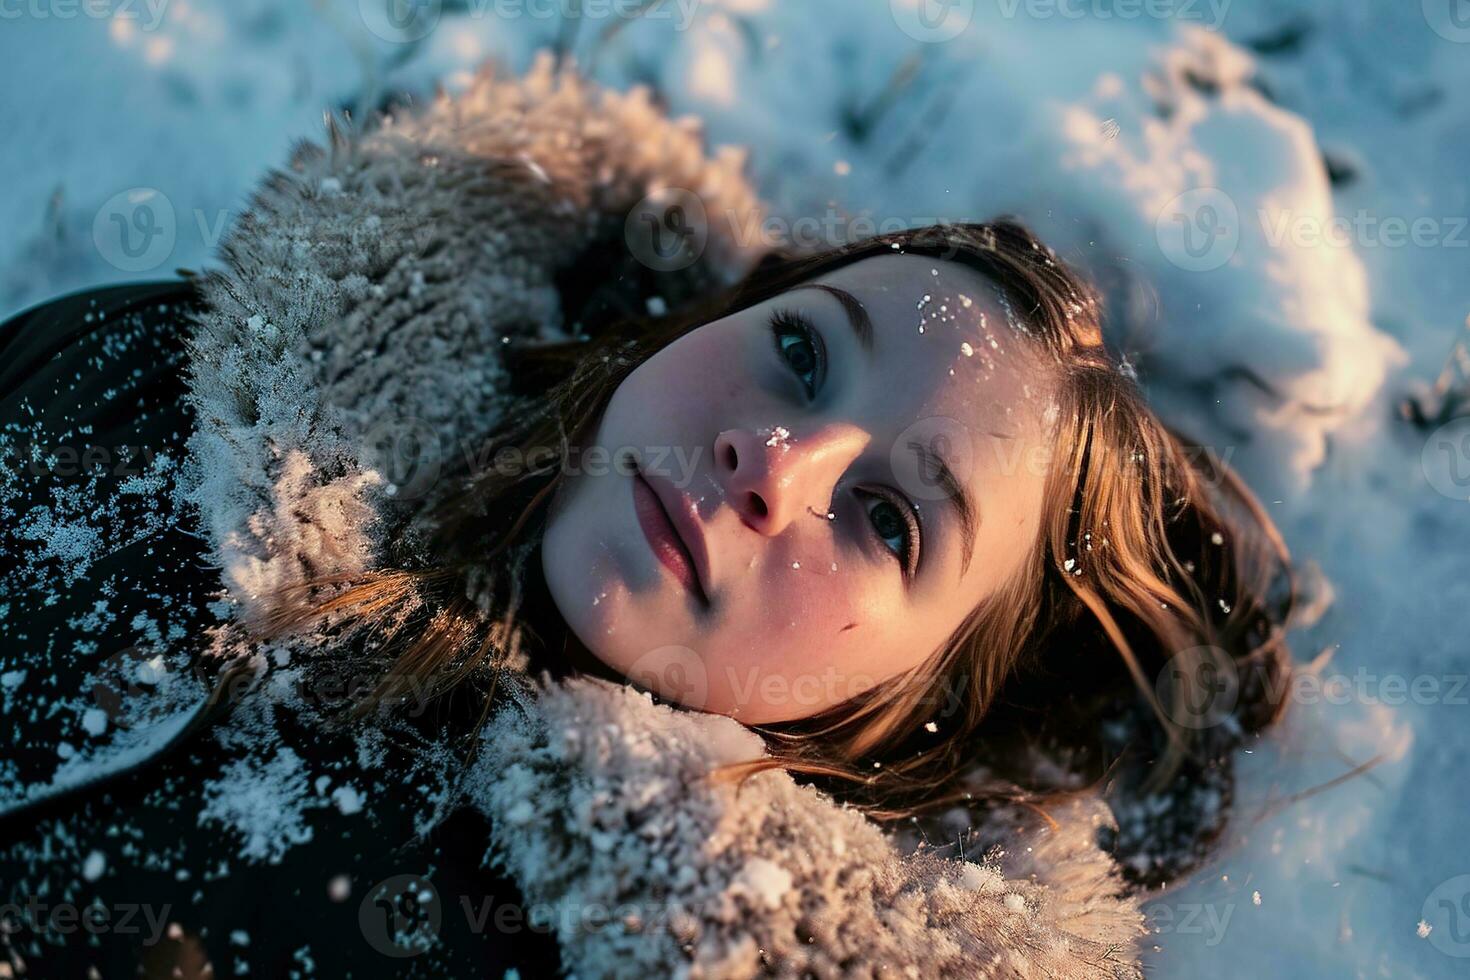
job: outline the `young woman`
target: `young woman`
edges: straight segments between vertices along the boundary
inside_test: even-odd
[[[919,228],[795,254],[733,240],[756,208],[730,157],[706,162],[689,132],[668,125],[639,97],[598,93],[541,66],[520,84],[484,78],[468,94],[323,151],[307,146],[260,191],[223,253],[226,268],[169,297],[187,316],[140,294],[131,312],[187,339],[161,345],[188,388],[159,401],[193,417],[166,437],[181,459],[161,526],[202,537],[222,586],[199,675],[210,695],[161,749],[172,786],[211,777],[199,812],[250,837],[261,822],[219,802],[262,782],[240,758],[178,760],[178,745],[217,720],[215,744],[250,755],[247,718],[266,695],[230,688],[243,669],[289,675],[318,698],[287,698],[300,733],[287,779],[314,771],[328,731],[364,757],[359,729],[387,730],[470,752],[436,774],[460,788],[439,805],[422,861],[433,869],[467,841],[442,814],[467,799],[490,825],[473,835],[525,900],[559,912],[551,956],[580,976],[685,969],[707,976],[1026,972],[1109,976],[1135,969],[1138,886],[1174,878],[1204,856],[1223,825],[1232,748],[1274,719],[1289,595],[1275,594],[1287,556],[1269,520],[1232,473],[1156,419],[1133,376],[1104,342],[1100,301],[1084,280],[1012,220]],[[654,271],[628,217],[674,186],[699,188],[702,249]],[[14,814],[47,812],[75,835],[87,797],[131,780],[134,806],[152,806],[135,750],[120,773],[20,790]],[[449,965],[500,968],[532,955],[519,939],[488,955],[484,919],[454,932],[443,901],[430,937]],[[349,872],[350,909],[383,907],[390,955],[417,955],[402,895],[371,890],[381,867]],[[879,826],[941,813],[965,817],[956,854],[898,851]],[[313,804],[289,845],[348,835]],[[46,878],[35,839],[8,848],[30,890]],[[13,541],[67,521],[10,506]],[[218,957],[223,918],[179,930]],[[622,902],[636,908],[597,928],[567,914]],[[1101,826],[1079,805],[1102,792],[1120,819]],[[62,635],[36,598],[28,637]],[[180,867],[216,862],[223,849],[200,845]],[[278,845],[270,826],[256,857],[308,849]],[[207,589],[194,581],[176,586],[197,610]],[[12,344],[37,332],[26,323],[6,327]],[[1024,812],[1045,814],[1039,831],[1014,822]],[[73,844],[85,872],[98,862]]]

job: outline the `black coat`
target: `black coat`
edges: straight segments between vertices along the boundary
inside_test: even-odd
[[[103,288],[58,299],[18,315],[0,327],[0,442],[5,458],[0,500],[0,870],[0,953],[18,977],[375,976],[391,974],[500,977],[513,967],[525,978],[559,974],[558,946],[542,925],[528,922],[514,883],[485,866],[486,819],[440,787],[426,787],[444,800],[436,823],[425,831],[421,810],[425,791],[396,762],[417,747],[397,743],[365,758],[355,732],[325,728],[278,709],[271,771],[287,779],[328,768],[334,777],[290,826],[297,844],[279,853],[199,814],[208,807],[251,806],[251,800],[207,800],[212,779],[259,748],[218,737],[220,723],[249,693],[192,708],[170,742],[157,739],[64,785],[51,785],[56,765],[115,716],[117,693],[104,685],[86,694],[85,676],[109,660],[134,668],[148,639],[195,645],[216,616],[209,606],[220,585],[192,516],[147,479],[162,459],[180,460],[193,423],[184,394],[185,314],[199,302],[194,286],[183,280]],[[423,713],[415,727],[430,741],[466,723],[443,708]],[[80,516],[67,511],[70,501],[117,501]]]

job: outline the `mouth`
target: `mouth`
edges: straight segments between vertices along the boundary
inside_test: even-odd
[[[638,521],[655,557],[705,608],[711,604],[703,582],[708,581],[708,560],[704,537],[693,516],[693,504],[676,488],[657,477],[649,477],[635,467],[633,478],[633,496]]]

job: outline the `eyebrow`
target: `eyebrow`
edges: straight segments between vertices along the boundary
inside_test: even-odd
[[[869,352],[873,350],[874,332],[872,320],[863,305],[853,294],[839,287],[821,283],[805,283],[795,289],[815,289],[825,292],[837,299],[844,309],[847,319],[863,349]]]
[[[964,544],[962,559],[961,576],[968,569],[973,553],[975,533],[981,521],[978,509],[943,456],[920,441],[912,440],[908,444],[918,458],[920,465],[931,467],[940,488],[957,516]]]

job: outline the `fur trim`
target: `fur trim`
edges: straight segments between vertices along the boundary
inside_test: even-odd
[[[582,678],[545,686],[530,715],[509,706],[490,722],[470,795],[492,820],[492,862],[512,874],[529,904],[549,906],[569,971],[581,976],[718,978],[755,976],[1072,977],[1139,977],[1133,958],[1142,923],[1134,900],[1115,897],[1123,886],[1096,845],[1092,813],[1070,812],[1054,832],[995,850],[986,865],[948,859],[920,849],[904,857],[874,823],[778,770],[757,774],[740,791],[699,781],[717,766],[763,755],[760,737],[724,716],[676,710],[629,686]]]
[[[498,79],[487,67],[459,97],[441,95],[424,111],[390,119],[356,139],[332,128],[328,147],[305,143],[294,151],[288,170],[270,173],[222,247],[223,270],[201,277],[207,307],[193,336],[189,380],[198,425],[189,445],[193,463],[183,492],[198,507],[237,617],[251,619],[264,592],[314,575],[368,570],[381,555],[382,521],[389,504],[408,495],[383,472],[380,450],[406,439],[437,447],[429,461],[475,446],[504,409],[500,346],[509,337],[552,339],[565,336],[554,277],[602,243],[622,241],[626,218],[644,197],[671,188],[687,189],[721,213],[760,216],[756,198],[743,177],[744,154],[730,149],[707,159],[698,127],[664,118],[642,89],[623,94],[600,90],[542,58],[524,80]],[[731,238],[732,223],[712,222],[700,260],[669,279],[734,279],[755,258]]]

